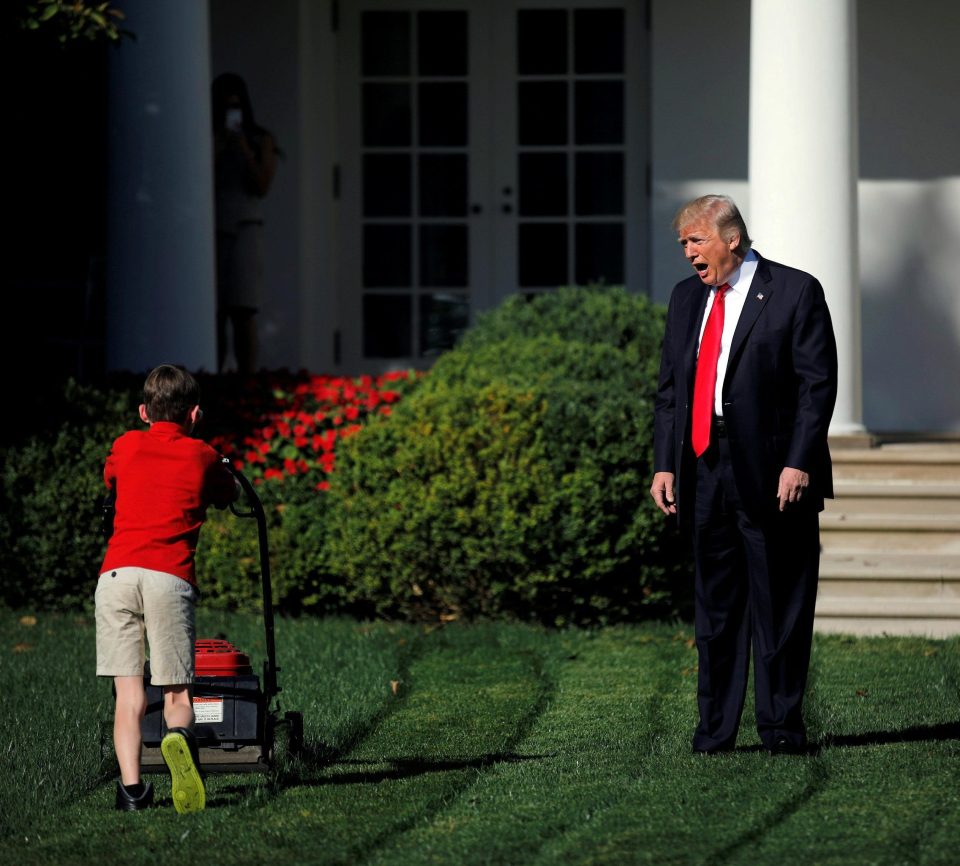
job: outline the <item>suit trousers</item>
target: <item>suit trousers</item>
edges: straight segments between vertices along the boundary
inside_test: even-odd
[[[820,557],[818,513],[800,503],[787,503],[785,511],[779,512],[775,489],[770,491],[770,504],[761,509],[762,520],[746,510],[737,490],[728,438],[719,435],[697,462],[694,515],[695,597],[695,632],[699,658],[698,691],[699,723],[692,742],[695,750],[720,751],[734,748],[746,695],[751,645],[753,649],[756,725],[763,745],[770,748],[781,735],[798,747],[806,743],[802,706],[809,664]]]

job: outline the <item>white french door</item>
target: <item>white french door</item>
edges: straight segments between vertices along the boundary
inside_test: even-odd
[[[535,293],[566,285],[602,282],[640,288],[646,203],[643,180],[646,163],[644,52],[637,0],[567,2],[362,0],[342,4],[340,82],[342,159],[339,303],[343,366],[359,372],[408,365],[421,367],[453,344],[477,312],[516,292]]]

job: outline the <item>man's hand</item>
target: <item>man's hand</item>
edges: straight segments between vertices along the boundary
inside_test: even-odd
[[[677,510],[674,493],[674,485],[675,477],[673,472],[657,472],[654,476],[650,492],[656,504],[664,514],[669,515],[676,514]]]
[[[780,476],[777,495],[779,500],[779,510],[783,512],[787,502],[800,502],[803,492],[809,485],[810,478],[808,473],[795,468],[785,467],[782,471]]]

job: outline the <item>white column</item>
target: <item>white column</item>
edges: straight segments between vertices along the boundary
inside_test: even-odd
[[[189,369],[215,370],[215,269],[208,5],[196,0],[128,0],[124,3],[125,25],[136,34],[136,40],[126,40],[111,54],[107,285],[107,368],[142,372],[163,361],[185,364]]]
[[[750,197],[749,228],[758,250],[767,257],[812,273],[823,284],[837,337],[839,357],[839,388],[831,435],[862,434],[861,355],[857,212],[858,147],[857,139],[856,0],[753,0],[751,10],[749,162]]]

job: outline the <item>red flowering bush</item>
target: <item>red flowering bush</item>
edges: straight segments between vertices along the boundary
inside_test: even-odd
[[[198,374],[205,419],[196,432],[229,457],[257,486],[268,521],[274,600],[285,611],[349,610],[352,602],[343,583],[324,566],[330,497],[324,492],[335,466],[340,445],[373,418],[385,418],[418,381],[419,373],[401,372],[355,379],[278,371],[249,376]],[[126,430],[142,428],[136,408],[142,399],[143,375],[126,373],[112,376],[106,387],[68,385],[50,400],[43,423],[0,449],[3,467],[0,477],[0,601],[15,606],[32,605],[39,609],[85,607],[93,603],[93,582],[105,546],[100,530],[100,507],[104,494],[102,469],[112,441]],[[206,606],[259,610],[261,593],[257,534],[253,521],[237,519],[230,511],[211,509],[198,545],[197,573]]]
[[[251,377],[227,376],[200,382],[205,405],[205,437],[257,486],[268,523],[274,601],[284,610],[320,612],[349,609],[356,600],[341,579],[326,566],[325,548],[330,504],[327,493],[341,443],[358,433],[372,419],[388,416],[402,396],[412,389],[421,374],[401,371],[370,377],[350,378],[277,372]],[[198,547],[197,572],[207,605],[256,610],[261,596],[257,535],[246,520],[237,520],[231,513],[211,510]]]
[[[209,438],[210,443],[227,457],[256,484],[293,478],[317,491],[329,489],[328,477],[335,469],[337,444],[358,432],[369,417],[390,415],[393,406],[419,377],[415,372],[397,371],[375,377],[363,376],[357,379],[305,374],[269,374],[264,388],[237,391],[234,387],[218,397],[224,413],[217,420],[217,430]]]

